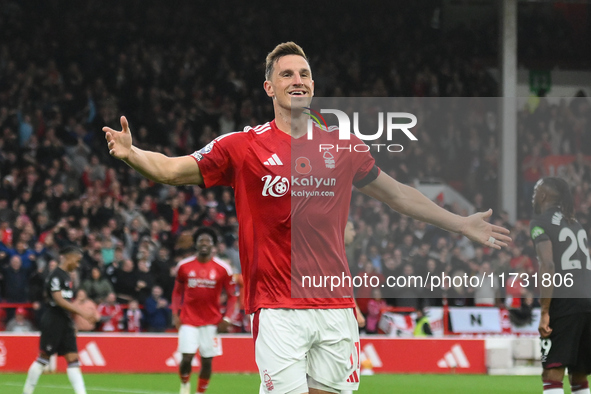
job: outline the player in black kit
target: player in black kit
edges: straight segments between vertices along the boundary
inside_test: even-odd
[[[81,310],[70,302],[74,297],[70,273],[77,269],[83,253],[76,247],[69,246],[60,251],[60,264],[50,274],[46,280],[44,290],[48,303],[48,307],[41,319],[40,353],[29,369],[23,392],[23,394],[32,394],[44,367],[49,363],[50,356],[55,353],[64,357],[68,364],[67,374],[76,394],[86,394],[85,386],[78,361],[78,354],[76,340],[76,334],[73,321],[70,314],[75,313],[92,322],[95,320],[92,313]]]
[[[555,177],[547,177],[539,180],[534,189],[533,202],[534,212],[537,216],[531,221],[530,232],[540,264],[541,316],[539,327],[541,342],[543,373],[544,394],[563,394],[563,380],[566,366],[568,370],[572,394],[590,394],[587,375],[591,373],[591,260],[588,248],[588,238],[586,232],[574,217],[573,197],[565,180]],[[543,277],[552,279],[543,281]],[[568,287],[564,284],[573,285]]]

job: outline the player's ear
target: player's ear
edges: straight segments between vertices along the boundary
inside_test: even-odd
[[[268,96],[274,98],[275,96],[273,87],[270,81],[269,80],[265,80],[263,86]]]

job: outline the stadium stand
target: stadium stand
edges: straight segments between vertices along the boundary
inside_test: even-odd
[[[494,97],[498,92],[496,83],[486,70],[486,61],[496,55],[494,29],[487,31],[487,26],[459,27],[444,33],[432,25],[433,2],[419,1],[399,10],[392,5],[382,13],[369,13],[361,4],[350,3],[350,15],[333,15],[329,5],[317,4],[313,13],[295,7],[290,15],[282,14],[278,5],[253,8],[238,2],[209,4],[209,13],[200,13],[198,4],[184,1],[177,6],[139,1],[109,2],[90,1],[75,7],[63,7],[61,1],[29,2],[6,1],[0,4],[0,183],[0,297],[7,310],[3,323],[10,319],[21,302],[38,312],[40,305],[39,284],[54,262],[59,248],[73,243],[84,248],[84,257],[78,279],[79,284],[90,283],[94,266],[113,284],[120,301],[149,297],[149,287],[135,294],[139,272],[150,277],[150,286],[159,285],[170,302],[174,264],[186,253],[186,236],[202,225],[214,226],[226,240],[221,255],[239,271],[235,209],[231,189],[176,188],[153,184],[108,155],[101,129],[104,124],[118,129],[119,114],[129,117],[137,146],[174,155],[189,154],[222,134],[272,119],[272,108],[262,88],[264,55],[279,42],[294,39],[310,54],[318,96],[385,97]],[[514,250],[494,252],[399,215],[354,190],[350,214],[358,233],[347,254],[354,275],[370,262],[377,275],[399,275],[409,268],[423,276],[430,272],[477,272],[485,262],[497,272],[518,272],[529,259],[526,269],[535,269],[534,252],[524,222],[511,223],[500,209],[493,220],[512,229]],[[576,160],[566,166],[568,178],[575,192],[577,216],[588,232],[591,227],[591,167],[583,155],[591,155],[590,105],[551,104],[542,98],[537,105],[519,111],[520,219],[526,219],[533,185],[547,170],[542,159],[552,155],[579,154]],[[498,136],[483,128],[461,126],[440,135],[426,135],[420,149],[411,148],[397,159],[380,165],[402,182],[438,177],[455,186],[479,209],[497,208]],[[556,21],[549,14],[526,22],[554,26]],[[524,50],[540,53],[540,41],[525,41]],[[288,37],[280,27],[288,23],[302,26]],[[21,278],[26,270],[27,285],[14,290],[14,278]],[[389,306],[408,306],[392,296],[386,300]],[[566,57],[574,50],[560,45]],[[568,28],[560,23],[561,34],[568,35]],[[405,294],[405,300],[422,294]],[[442,296],[431,305],[442,305]]]

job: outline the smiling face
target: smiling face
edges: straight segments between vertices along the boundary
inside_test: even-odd
[[[274,62],[272,72],[268,80],[264,81],[264,87],[267,95],[273,99],[275,110],[281,109],[290,110],[293,108],[301,108],[309,106],[312,97],[314,93],[314,83],[309,65],[304,57],[297,55],[284,55]]]

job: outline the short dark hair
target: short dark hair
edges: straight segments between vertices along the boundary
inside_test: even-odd
[[[82,250],[78,247],[74,245],[69,245],[62,248],[59,253],[60,255],[77,254],[83,254]]]
[[[217,245],[218,241],[218,237],[216,231],[214,230],[210,227],[200,227],[194,234],[194,243],[196,243],[199,237],[204,234],[210,235],[213,241],[214,245]]]
[[[266,58],[265,71],[265,79],[270,80],[274,65],[281,57],[289,55],[298,55],[304,58],[308,63],[308,59],[302,48],[297,44],[290,41],[278,45],[268,54]]]

